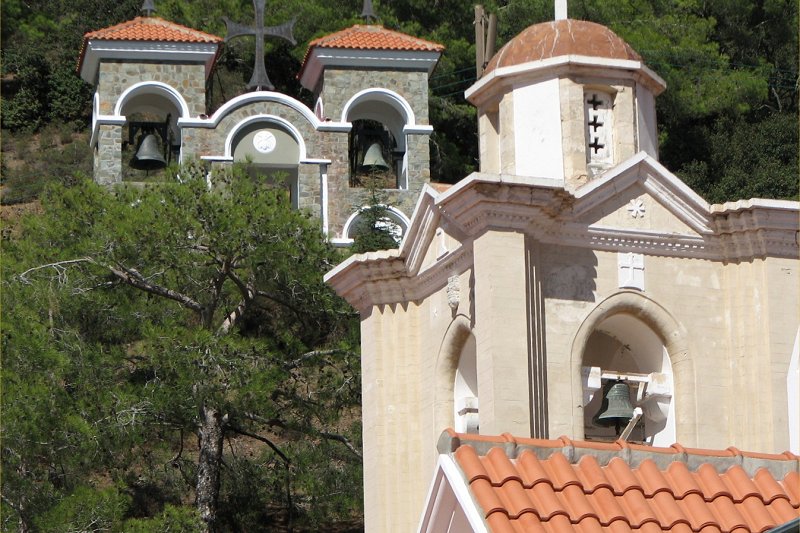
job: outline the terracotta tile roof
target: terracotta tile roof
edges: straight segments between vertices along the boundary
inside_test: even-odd
[[[313,47],[326,48],[338,48],[372,50],[441,51],[445,50],[443,45],[394,31],[375,25],[354,25],[354,26],[314,40],[309,43],[309,52]]]
[[[435,190],[440,193],[446,192],[448,190],[453,186],[452,184],[435,182],[430,182],[429,185]]]
[[[800,457],[787,452],[780,455],[740,452],[733,448],[722,451],[687,449],[677,445],[667,448],[656,448],[622,442],[608,443],[572,441],[564,437],[558,440],[520,439],[507,434],[498,437],[458,434],[449,429],[440,442],[452,452],[487,523],[493,532],[641,531],[646,532],[762,532],[800,517]]]
[[[640,62],[641,56],[621,38],[608,28],[602,25],[587,21],[567,19],[546,22],[533,25],[524,30],[500,49],[490,61],[485,70],[485,74],[499,67],[507,67],[564,55],[579,55],[612,59],[635,60]]]
[[[220,37],[173,23],[157,17],[137,17],[131,20],[109,27],[84,34],[84,41],[91,39],[140,41],[178,42],[195,43],[218,43],[224,41]]]

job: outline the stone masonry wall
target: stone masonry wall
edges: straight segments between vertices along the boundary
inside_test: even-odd
[[[364,89],[381,88],[396,92],[406,100],[414,111],[416,125],[427,125],[429,120],[428,105],[428,72],[396,71],[386,70],[366,71],[328,68],[325,72],[321,92],[325,116],[333,120],[340,120],[346,103],[356,94]],[[328,133],[326,137],[326,152],[333,162],[329,168],[329,217],[332,236],[343,237],[341,231],[347,219],[357,210],[368,203],[369,190],[349,186],[348,133]],[[406,149],[408,165],[408,190],[385,189],[378,192],[379,200],[401,210],[410,218],[422,187],[430,181],[430,160],[429,135],[406,135]],[[352,121],[352,116],[344,119]]]
[[[134,84],[142,82],[161,82],[171,86],[180,93],[186,102],[191,116],[195,117],[205,113],[206,94],[205,79],[205,67],[201,64],[150,63],[144,62],[137,63],[108,61],[103,61],[100,65],[97,89],[100,99],[100,114],[112,114],[117,101],[122,93]]]

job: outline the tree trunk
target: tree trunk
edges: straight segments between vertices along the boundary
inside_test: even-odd
[[[220,470],[223,447],[224,419],[221,413],[216,409],[203,405],[200,412],[199,443],[199,457],[196,487],[196,505],[201,517],[205,524],[205,533],[213,533],[216,529],[217,509],[220,481]]]

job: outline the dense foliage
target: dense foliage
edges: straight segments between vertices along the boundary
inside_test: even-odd
[[[662,162],[712,202],[754,196],[791,198],[797,196],[798,68],[798,4],[796,0],[582,0],[569,3],[570,16],[608,25],[642,54],[648,64],[668,82],[668,89],[658,100]],[[88,121],[91,88],[81,82],[74,71],[83,33],[134,17],[142,0],[61,0],[42,2],[7,0],[2,3],[3,128],[12,132],[62,121],[82,130]],[[475,111],[463,98],[463,91],[475,81],[474,2],[461,0],[375,2],[374,6],[384,26],[443,43],[448,49],[431,77],[432,173],[435,180],[453,183],[477,168],[477,141]],[[296,47],[275,39],[267,42],[267,69],[278,90],[310,103],[310,95],[295,79],[309,40],[359,22],[361,0],[298,0],[267,3],[267,23],[278,24],[296,16]],[[219,35],[226,34],[222,16],[250,24],[253,14],[251,0],[157,0],[157,16]],[[237,39],[226,44],[210,83],[210,111],[244,90],[253,66],[253,39]],[[498,47],[530,24],[552,19],[553,0],[494,0],[485,2],[487,10],[498,13]]]
[[[3,308],[2,531],[164,531],[164,523],[185,531],[255,531],[281,527],[304,530],[360,517],[359,385],[357,323],[351,310],[322,283],[321,274],[338,261],[313,222],[292,209],[284,192],[258,186],[249,178],[215,177],[215,186],[209,189],[202,169],[181,168],[179,182],[109,191],[85,179],[50,189],[43,199],[43,213],[26,220],[13,239],[3,244]]]

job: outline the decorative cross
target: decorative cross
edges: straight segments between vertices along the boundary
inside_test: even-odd
[[[597,110],[598,106],[602,104],[603,103],[602,101],[597,99],[597,95],[593,94],[591,100],[587,100],[587,103],[592,105],[593,110]]]
[[[597,131],[598,127],[602,127],[604,123],[598,121],[598,116],[596,115],[592,117],[592,121],[589,122],[588,125],[593,127],[593,131]]]
[[[269,79],[266,71],[264,59],[264,38],[267,36],[283,38],[293,45],[297,45],[292,32],[296,18],[279,26],[265,27],[264,22],[265,0],[253,0],[256,24],[254,28],[231,21],[228,17],[223,17],[227,29],[226,42],[241,36],[254,36],[256,41],[256,49],[254,70],[247,87],[251,90],[274,90],[274,86]]]
[[[620,252],[618,255],[618,284],[620,288],[628,287],[644,291],[645,283],[645,274],[644,255],[636,253],[628,253]]]
[[[599,150],[605,147],[605,145],[600,143],[598,137],[594,137],[592,143],[588,144],[590,148],[594,149],[594,153],[597,154]]]

